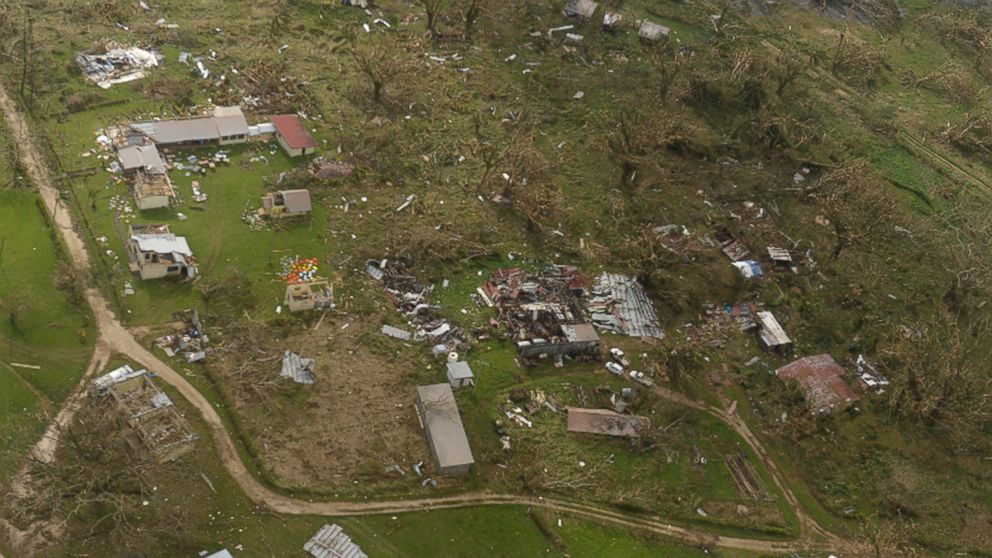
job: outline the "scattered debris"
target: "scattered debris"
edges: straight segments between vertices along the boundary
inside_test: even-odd
[[[739,270],[742,276],[747,279],[762,277],[763,273],[761,266],[756,260],[744,260],[742,261],[738,261],[732,262],[732,265]]]
[[[130,262],[130,270],[145,280],[167,277],[180,277],[187,280],[195,278],[198,272],[196,261],[185,237],[180,237],[171,233],[168,224],[134,224],[129,226],[127,252]]]
[[[308,166],[308,171],[310,175],[319,180],[330,180],[350,177],[354,172],[355,166],[349,163],[322,159],[317,159]]]
[[[358,545],[354,543],[338,524],[326,524],[304,545],[303,550],[309,553],[316,558],[369,558]],[[350,0],[354,2],[361,0]]]
[[[765,346],[771,349],[779,349],[791,345],[792,341],[786,334],[779,323],[771,312],[765,311],[755,313],[759,326],[759,336]]]
[[[878,394],[884,393],[884,389],[890,382],[880,374],[874,366],[867,362],[863,355],[859,354],[855,362],[858,372],[858,379],[863,383],[866,388],[874,390]]]
[[[161,349],[170,357],[183,354],[188,362],[197,362],[206,357],[206,348],[210,341],[207,335],[203,331],[198,311],[194,308],[181,312],[177,312],[173,316],[179,325],[178,332],[160,337],[155,340],[155,345]]]
[[[771,500],[773,499],[763,482],[754,470],[743,451],[726,457],[725,463],[733,478],[741,494],[755,500]]]
[[[405,341],[410,340],[412,336],[411,332],[388,325],[383,325],[381,331],[384,335]]]
[[[598,3],[591,0],[570,0],[565,6],[564,11],[565,15],[571,17],[591,18],[594,14],[598,6]]]

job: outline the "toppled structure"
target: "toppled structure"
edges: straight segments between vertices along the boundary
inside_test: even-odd
[[[846,409],[859,400],[858,396],[843,379],[844,371],[828,353],[814,356],[804,357],[776,370],[776,376],[782,379],[792,379],[798,382],[814,415]]]
[[[129,226],[127,249],[131,271],[137,274],[144,280],[172,277],[179,277],[186,280],[196,278],[198,271],[196,263],[186,238],[172,234],[168,226],[164,224],[134,224]]]
[[[298,312],[312,310],[327,310],[335,308],[333,288],[326,279],[317,279],[312,281],[289,284],[286,288],[284,302],[291,312]]]
[[[291,190],[282,190],[269,193],[261,197],[262,206],[258,211],[260,216],[272,219],[280,219],[307,216],[312,212],[312,205],[310,192],[305,189],[295,189]]]
[[[474,460],[451,387],[447,384],[436,384],[417,387],[416,401],[417,413],[431,449],[433,459],[439,474],[443,476],[460,476],[467,475]]]
[[[593,326],[585,321],[579,299],[585,292],[585,281],[574,267],[552,265],[532,274],[519,268],[497,269],[478,292],[487,305],[495,307],[501,320],[506,323],[518,354],[526,362],[534,359],[553,358],[560,363],[564,357],[593,360],[598,359],[600,339]]]
[[[592,0],[571,0],[565,5],[564,10],[565,14],[570,17],[591,18],[598,7],[598,3]]]
[[[108,89],[113,85],[129,82],[144,78],[147,74],[146,70],[157,66],[165,59],[162,55],[156,52],[135,47],[123,47],[112,41],[105,44],[105,52],[101,54],[90,54],[82,52],[77,53],[75,60],[83,74],[101,88]]]
[[[641,285],[633,278],[618,274],[605,273],[598,278],[592,288],[592,297],[587,300],[586,307],[590,313],[593,324],[602,329],[637,337],[662,339],[666,335],[660,326],[653,304]]]
[[[567,428],[568,432],[587,433],[619,437],[638,438],[646,434],[650,429],[650,421],[647,417],[621,414],[605,409],[595,409],[568,407]]]
[[[191,430],[186,422],[175,409],[170,398],[153,383],[146,370],[134,370],[126,365],[93,380],[91,392],[96,397],[107,398],[113,402],[122,421],[137,436],[137,442],[145,446],[159,462],[173,461],[191,450],[197,437]]]
[[[315,364],[315,360],[311,358],[304,358],[294,352],[286,351],[283,356],[280,377],[290,378],[297,383],[310,385],[315,382],[314,370]]]
[[[367,260],[365,271],[375,280],[383,285],[383,291],[392,301],[399,312],[418,327],[413,336],[415,341],[429,340],[439,353],[444,354],[456,349],[465,343],[462,330],[445,319],[441,318],[437,315],[437,307],[430,304],[428,299],[434,287],[424,285],[415,277],[407,274],[399,264],[389,260]]]
[[[369,558],[358,545],[354,543],[338,524],[326,524],[304,545],[303,550],[309,553],[316,558]]]
[[[181,354],[185,355],[187,362],[197,362],[206,358],[206,348],[210,341],[208,336],[204,334],[197,309],[192,309],[174,314],[174,318],[183,325],[177,333],[166,335],[156,339],[155,344],[171,357]]]

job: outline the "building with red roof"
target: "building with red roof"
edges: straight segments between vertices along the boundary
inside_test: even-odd
[[[286,152],[292,157],[308,155],[313,153],[317,145],[315,140],[297,115],[278,115],[271,117],[271,122],[275,129],[276,139]]]
[[[791,379],[798,382],[814,414],[826,413],[846,409],[859,399],[858,395],[852,389],[843,379],[845,372],[828,353],[801,358],[776,370],[776,375],[783,380]]]

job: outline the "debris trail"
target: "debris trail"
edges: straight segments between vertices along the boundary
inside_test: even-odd
[[[645,517],[604,507],[544,497],[481,492],[408,500],[347,502],[343,501],[318,502],[295,499],[276,492],[264,485],[249,471],[216,409],[192,384],[138,342],[135,338],[115,317],[102,293],[95,289],[89,289],[85,296],[93,312],[99,335],[94,356],[87,374],[100,367],[111,351],[119,352],[156,374],[175,389],[197,409],[210,430],[214,443],[225,469],[251,500],[263,504],[278,513],[335,516],[384,514],[487,505],[533,506],[568,513],[588,519],[651,532],[699,544],[772,553],[814,549],[837,551],[845,549],[849,544],[824,530],[802,507],[764,448],[740,417],[658,386],[653,387],[656,393],[712,414],[727,423],[745,439],[768,469],[774,481],[800,519],[802,534],[799,540],[778,542],[717,535],[673,525],[655,517]],[[39,191],[47,209],[63,239],[74,265],[86,272],[91,267],[89,254],[68,210],[60,206],[59,195],[22,114],[0,83],[0,106],[26,172]],[[38,444],[54,455],[56,440],[46,436]],[[58,416],[72,417],[73,398]],[[813,542],[812,536],[817,536],[827,542]],[[76,393],[84,391],[82,382]]]

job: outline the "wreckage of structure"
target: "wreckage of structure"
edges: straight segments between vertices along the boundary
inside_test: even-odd
[[[135,435],[129,440],[136,449],[141,446],[146,447],[159,462],[168,462],[178,458],[192,450],[197,437],[175,408],[171,400],[152,380],[146,370],[135,370],[126,365],[95,379],[90,386],[93,397],[104,398],[112,401],[123,424]]]
[[[145,280],[169,277],[179,277],[187,280],[195,278],[198,272],[196,261],[185,237],[177,236],[171,232],[167,224],[134,224],[129,226],[127,249],[130,270]]]
[[[791,379],[797,382],[802,390],[813,414],[829,413],[846,409],[859,400],[859,396],[854,391],[844,380],[845,370],[828,354],[822,354],[798,359],[780,368],[775,371],[776,376],[784,380]]]
[[[291,312],[299,312],[311,310],[327,310],[335,308],[333,288],[326,279],[319,278],[312,281],[289,284],[286,288],[284,302]]]
[[[664,335],[652,302],[640,284],[633,278],[618,274],[605,273],[597,278],[591,290],[591,297],[587,298],[586,305],[593,323],[599,328],[636,337],[662,339]]]
[[[191,309],[173,315],[179,325],[175,333],[165,335],[156,339],[155,345],[160,348],[169,356],[183,355],[187,362],[191,363],[203,360],[206,356],[206,348],[209,343],[209,338],[203,331],[198,311]]]
[[[374,279],[382,284],[384,292],[391,300],[397,309],[416,329],[412,337],[416,341],[428,340],[433,346],[432,352],[436,355],[443,355],[455,350],[464,344],[464,334],[462,330],[438,315],[438,307],[429,303],[429,297],[433,290],[433,286],[424,285],[416,277],[406,274],[402,266],[390,260],[368,260],[366,264],[366,272]],[[393,337],[404,338],[404,330],[397,328],[387,328],[383,332]]]
[[[603,435],[617,437],[638,438],[650,431],[650,420],[646,417],[622,414],[606,409],[596,409],[568,407],[567,428],[569,432]]]
[[[593,326],[585,321],[580,302],[587,285],[575,267],[552,265],[533,273],[517,268],[497,269],[478,292],[486,304],[497,309],[501,321],[507,325],[518,354],[525,363],[538,359],[552,358],[559,363],[565,358],[596,360],[599,356],[600,339]]]
[[[113,85],[137,80],[146,77],[148,69],[158,66],[163,59],[162,55],[152,51],[134,47],[123,47],[113,42],[105,44],[105,52],[101,54],[77,53],[76,62],[85,76],[103,89],[108,89]]]

